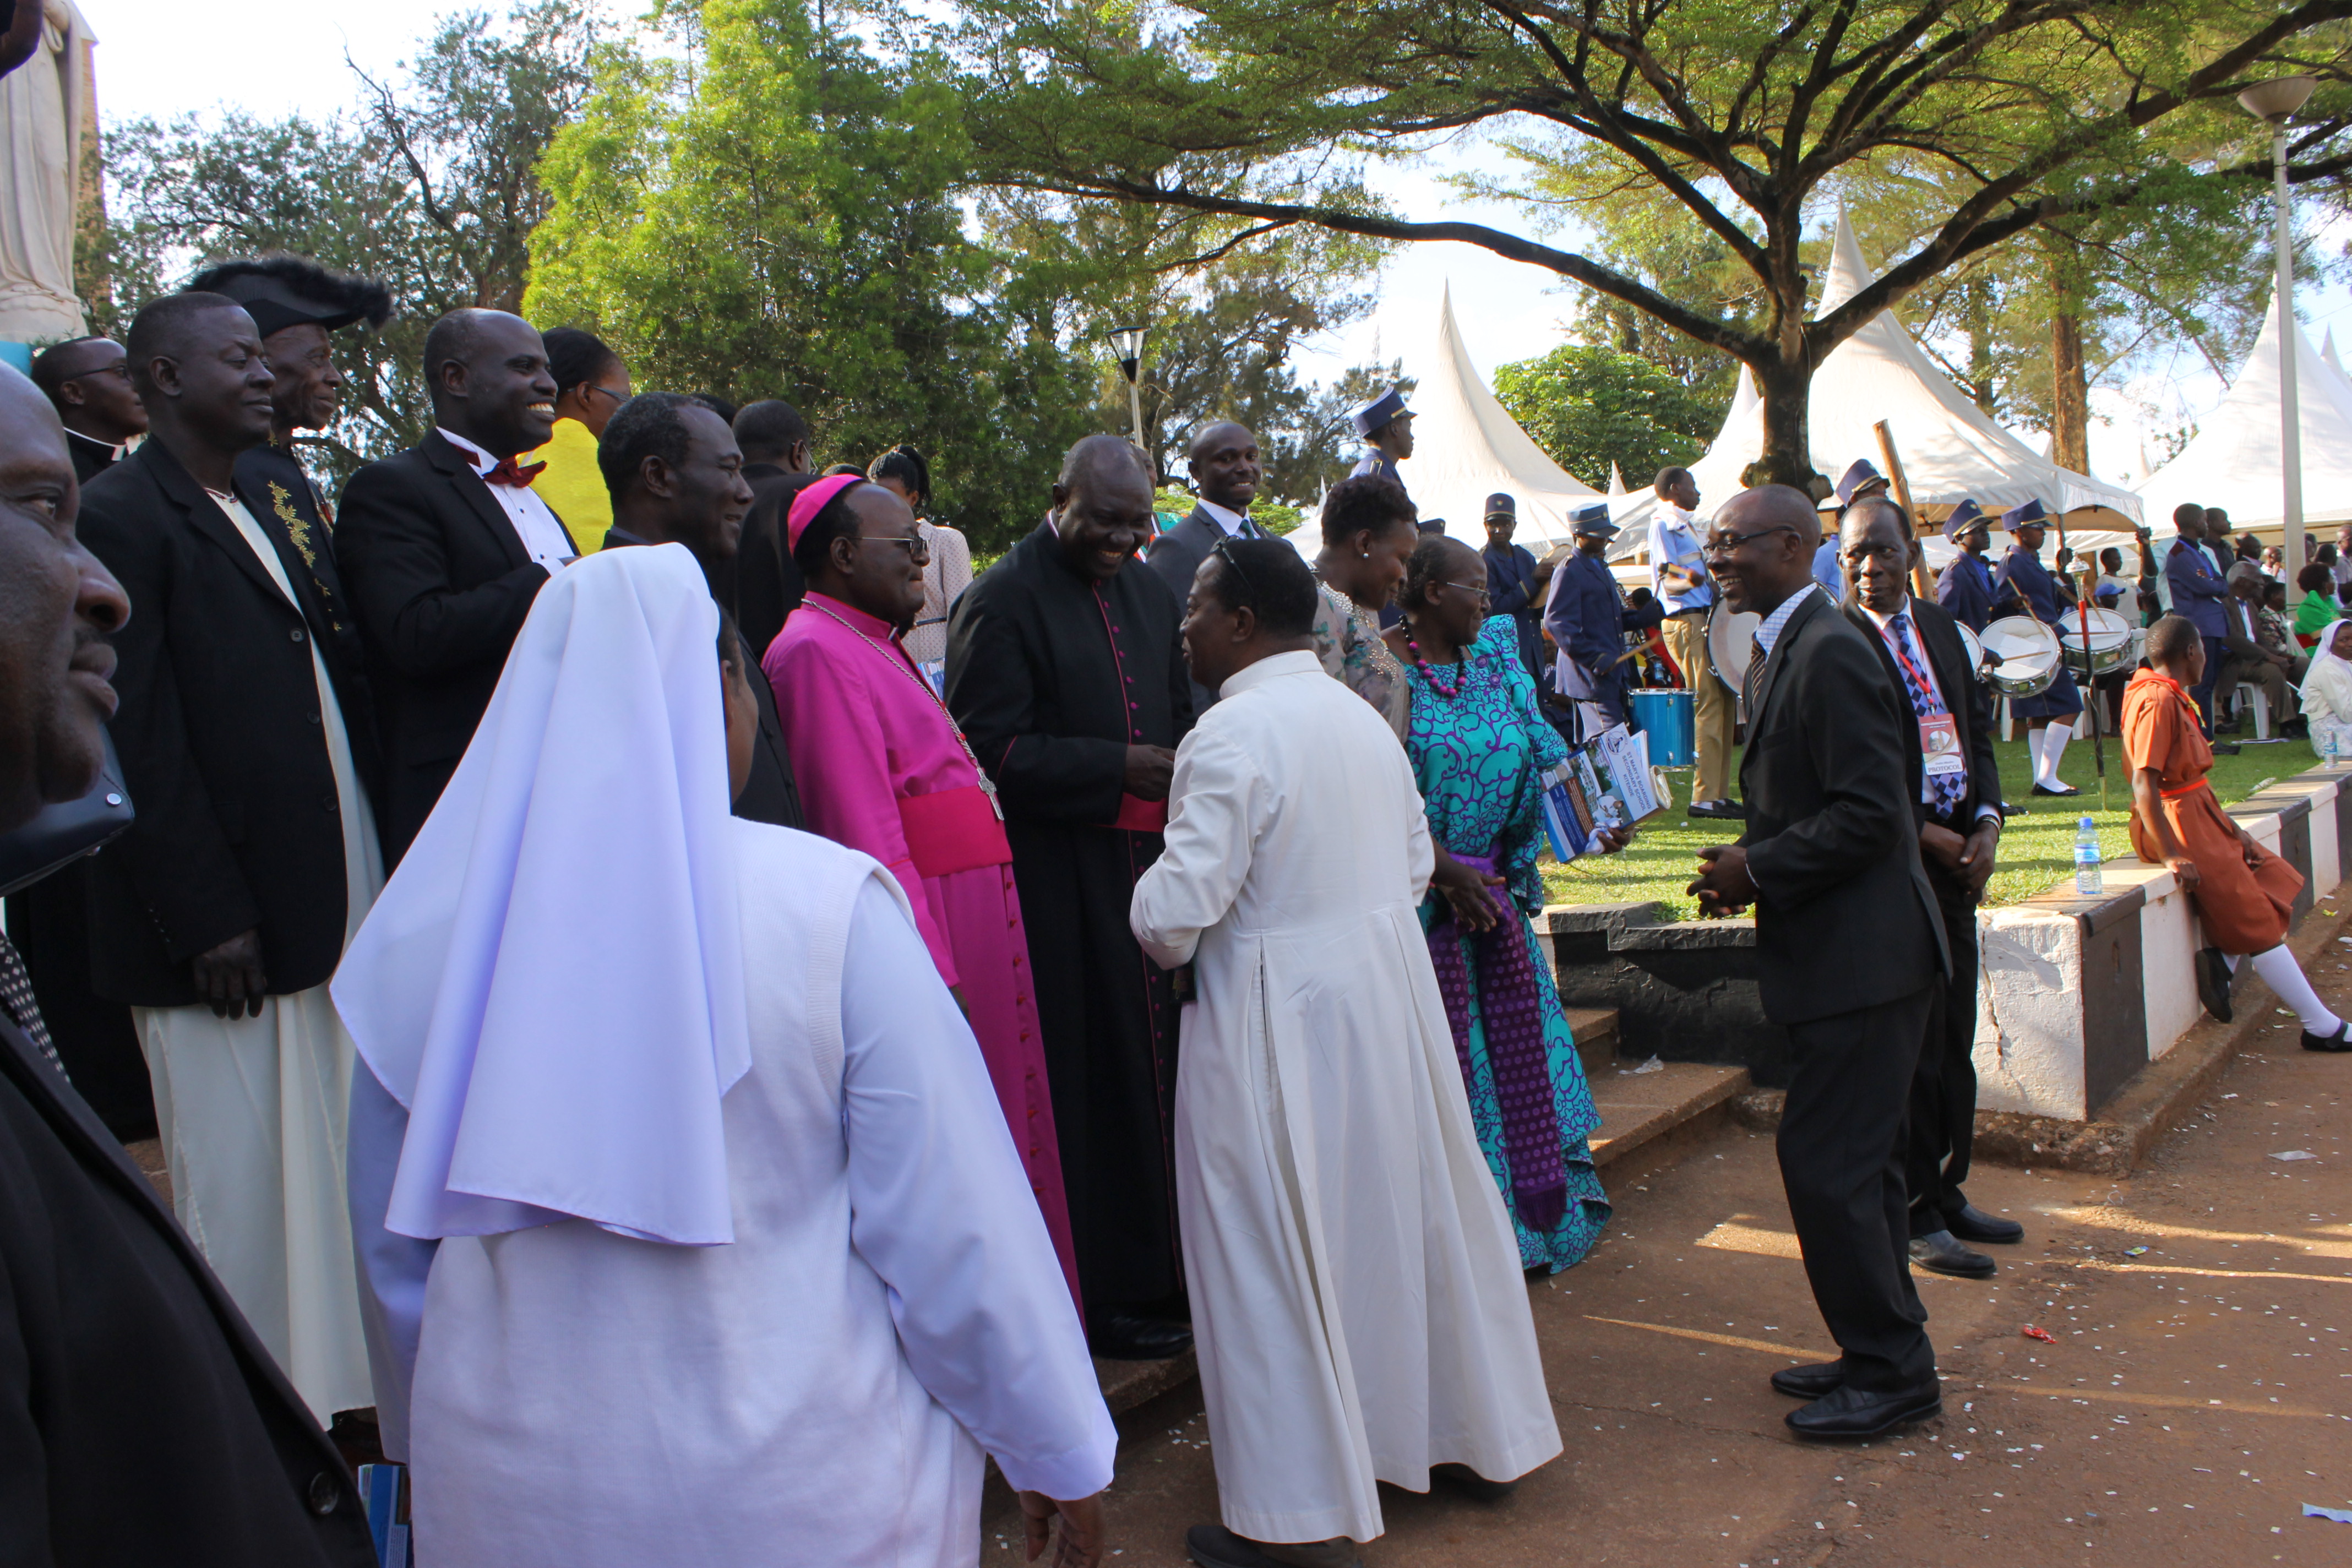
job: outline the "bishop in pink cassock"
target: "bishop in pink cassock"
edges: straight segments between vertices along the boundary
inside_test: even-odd
[[[965,1009],[1073,1295],[1078,1296],[1071,1234],[1024,931],[1006,837],[980,771],[935,691],[898,642],[901,627],[814,587],[770,647],[761,663],[772,685],[809,830],[872,856],[887,867],[909,896],[919,931],[943,980],[955,991]]]

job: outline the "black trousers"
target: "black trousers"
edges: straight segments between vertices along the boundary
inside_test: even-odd
[[[1809,1281],[1826,1325],[1842,1350],[1845,1380],[1864,1392],[1897,1392],[1931,1384],[1935,1377],[1934,1353],[1923,1329],[1927,1316],[1910,1276],[1903,1132],[1931,994],[1927,989],[1897,1001],[1788,1026],[1796,1058],[1776,1148]]]
[[[1910,1090],[1905,1160],[1910,1237],[1945,1229],[1967,1202],[1962,1187],[1969,1170],[1978,1084],[1972,1059],[1979,986],[1979,942],[1975,905],[1958,879],[1930,862],[1927,875],[1937,896],[1950,951],[1953,974],[1932,984],[1922,1044]]]
[[[2225,657],[2227,645],[2223,638],[2200,636],[2205,655],[2203,679],[2190,692],[2203,721],[2204,732],[2209,740],[2211,736],[2218,715],[2215,709],[2216,687]]]

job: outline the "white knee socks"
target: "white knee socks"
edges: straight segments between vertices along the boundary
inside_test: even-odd
[[[2071,729],[2060,721],[2053,721],[2038,733],[2038,746],[2030,747],[2034,761],[2034,782],[2052,787],[2060,785],[2058,772],[2060,760],[2071,736]]]
[[[2334,1036],[2343,1022],[2323,1005],[2292,952],[2284,943],[2251,956],[2250,960],[2256,973],[2287,1007],[2298,1016],[2304,1031],[2325,1037]]]

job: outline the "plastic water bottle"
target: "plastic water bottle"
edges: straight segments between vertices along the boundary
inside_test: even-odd
[[[2102,860],[2097,831],[2094,819],[2087,816],[2080,818],[2074,848],[2075,885],[2078,897],[2103,897]]]
[[[2325,769],[2332,771],[2338,767],[2340,761],[2338,737],[2334,724],[2324,725],[2322,746],[2323,765]]]

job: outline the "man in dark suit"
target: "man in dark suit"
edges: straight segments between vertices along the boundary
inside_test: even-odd
[[[367,651],[369,674],[380,711],[386,776],[380,802],[386,869],[396,864],[454,773],[495,687],[509,650],[541,586],[578,552],[559,517],[528,488],[540,465],[520,469],[515,458],[545,444],[553,427],[556,389],[540,335],[527,321],[505,312],[468,308],[436,321],[426,337],[425,369],[436,426],[417,447],[357,471],[343,489],[335,539],[337,557]]]
[[[32,360],[32,378],[58,410],[63,421],[79,482],[85,484],[121,457],[124,444],[147,429],[147,416],[133,386],[124,346],[103,337],[83,337],[55,344]]]
[[[736,559],[744,517],[754,498],[738,443],[729,426],[698,398],[652,392],[637,395],[616,409],[599,440],[598,463],[611,495],[613,521],[604,548],[677,542],[688,546],[713,585],[714,595]],[[799,829],[804,823],[771,684],[762,669],[751,663],[747,675],[760,709],[760,731],[750,780],[735,800],[734,816]]]
[[[754,667],[806,592],[805,583],[786,542],[786,520],[793,499],[817,478],[809,456],[809,432],[803,416],[790,404],[771,398],[747,405],[735,416],[732,432],[744,458],[743,476],[752,488],[753,500],[744,518],[737,556],[727,571],[732,585],[722,580],[721,604],[732,610]]]
[[[12,946],[0,938],[0,1562],[33,1563],[173,1563],[226,1568],[266,1563],[312,1568],[364,1568],[376,1561],[359,1500],[337,1452],[144,1178],[59,1070]],[[0,580],[12,587],[0,600],[0,832],[18,828],[46,802],[70,800],[90,786],[100,763],[102,728],[115,706],[108,638],[130,616],[122,589],[75,538],[77,487],[63,426],[28,380],[0,369]],[[168,1454],[126,1487],[126,1455]]]
[[[158,1127],[147,1067],[126,1007],[99,995],[91,981],[88,910],[89,865],[84,860],[66,866],[6,898],[6,933],[18,948],[58,1052],[79,1090],[112,1132],[126,1142],[153,1138]],[[83,486],[119,459],[121,442],[147,429],[147,416],[131,382],[123,346],[104,338],[82,338],[58,344],[34,358],[33,379],[62,418],[77,479]]]
[[[1514,624],[1519,658],[1532,680],[1540,679],[1542,605],[1548,594],[1549,574],[1528,550],[1513,542],[1517,521],[1515,496],[1497,491],[1486,497],[1484,524],[1487,543],[1481,554],[1486,571],[1490,615],[1509,616]]]
[[[1192,446],[1187,465],[1198,497],[1195,508],[1181,523],[1153,539],[1146,551],[1147,563],[1171,588],[1180,606],[1187,598],[1200,563],[1222,539],[1269,537],[1248,515],[1262,475],[1258,444],[1252,431],[1234,422],[1220,422],[1202,431]],[[1214,701],[1214,695],[1196,683],[1192,689],[1196,715]]]
[[[1774,1387],[1812,1401],[1787,1419],[1802,1436],[1864,1438],[1939,1413],[1938,1381],[1910,1269],[1902,1129],[1935,980],[1947,967],[1940,920],[1919,858],[1916,823],[1917,727],[1871,644],[1811,577],[1820,539],[1818,515],[1802,491],[1769,484],[1738,494],[1717,514],[1707,544],[1708,566],[1732,610],[1763,615],[1745,681],[1748,734],[1739,770],[1748,829],[1739,844],[1702,850],[1703,870],[1689,889],[1710,915],[1755,907],[1761,1003],[1769,1018],[1788,1027],[1795,1060],[1777,1145],[1791,1215],[1816,1302],[1843,1354],[1839,1362],[1774,1373]]]
[[[142,449],[93,481],[83,497],[79,535],[141,610],[118,636],[120,708],[111,729],[137,817],[129,832],[90,861],[91,959],[99,993],[130,1006],[151,1069],[177,1208],[247,1316],[321,1417],[373,1404],[340,1186],[344,1084],[353,1051],[325,988],[383,879],[369,795],[377,771],[364,683],[334,638],[329,614],[295,544],[265,503],[237,487],[236,458],[268,437],[272,374],[250,316],[225,297],[191,291],[153,300],[134,319],[128,342],[152,431]]]
[[[1979,973],[1976,911],[1993,868],[2003,822],[1989,693],[1969,661],[1955,618],[1939,605],[1915,598],[1908,590],[1921,552],[1903,509],[1882,499],[1858,505],[1843,519],[1839,556],[1849,583],[1845,616],[1877,644],[1884,669],[1919,726],[1920,744],[1913,780],[1921,857],[1943,921],[1950,956],[1949,973],[1935,989],[1910,1098],[1906,1161],[1912,1261],[1937,1272],[1979,1279],[1994,1273],[1994,1261],[1966,1242],[2014,1243],[2022,1240],[2022,1226],[1975,1208],[1962,1190],[1970,1165],[1977,1080],[1972,1060]]]
[[[1575,549],[1555,572],[1546,602],[1544,622],[1559,651],[1556,689],[1580,703],[1596,706],[1603,728],[1625,720],[1632,667],[1623,655],[1627,616],[1623,596],[1603,557],[1617,531],[1605,504],[1596,502],[1580,509],[1570,519]]]

